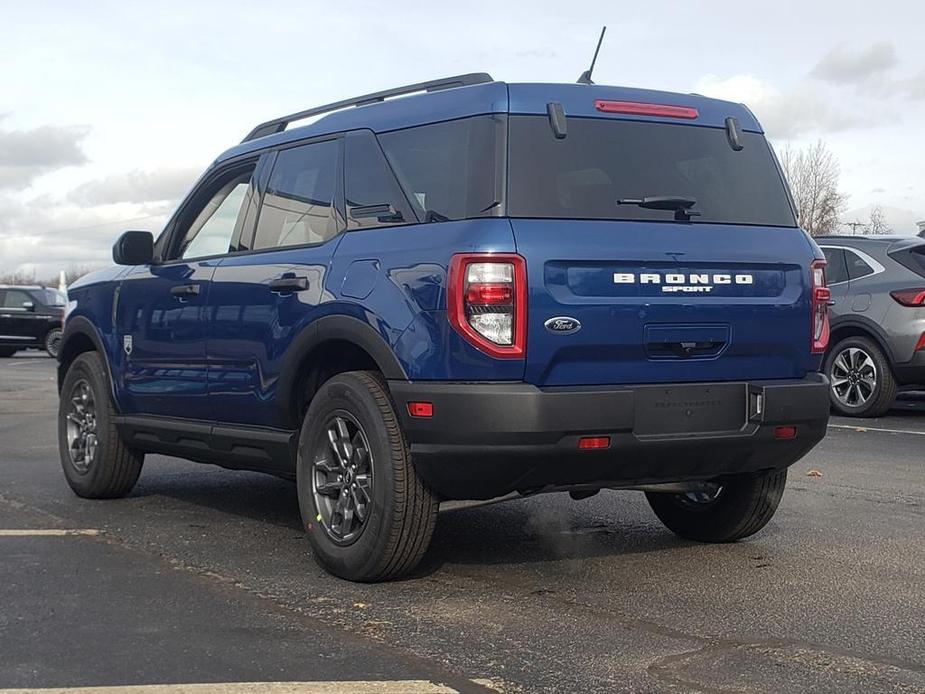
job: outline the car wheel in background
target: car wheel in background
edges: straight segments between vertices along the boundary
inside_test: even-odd
[[[60,348],[62,336],[62,328],[58,327],[50,330],[45,336],[44,345],[45,351],[53,358],[57,359]]]
[[[786,469],[754,473],[745,473],[726,477],[702,491],[683,493],[657,492],[647,492],[646,497],[652,509],[665,526],[681,537],[702,542],[726,543],[747,537],[762,529],[773,516],[779,504],[786,484],[787,473]]]
[[[830,398],[833,410],[840,415],[858,417],[877,417],[887,412],[895,401],[897,385],[887,357],[874,341],[865,337],[849,337],[839,342],[829,350],[824,363],[824,370],[830,381]]]
[[[58,418],[59,451],[63,470],[68,484],[78,496],[97,499],[123,497],[133,489],[141,470],[144,456],[125,445],[116,429],[115,420],[116,413],[110,395],[108,379],[102,359],[97,352],[87,352],[77,357],[68,370],[61,387]]]
[[[438,500],[417,475],[390,395],[380,377],[374,372],[356,371],[336,375],[322,385],[313,399],[303,422],[299,445],[297,468],[298,496],[303,525],[306,529],[317,561],[332,574],[349,580],[369,582],[393,579],[409,572],[417,565],[427,549],[436,523]]]

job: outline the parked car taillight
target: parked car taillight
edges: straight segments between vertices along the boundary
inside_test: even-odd
[[[904,306],[913,307],[917,307],[925,305],[925,289],[921,288],[912,288],[908,289],[896,290],[889,292],[893,299]]]
[[[526,336],[526,269],[524,257],[514,254],[456,254],[451,259],[448,281],[448,319],[455,329],[474,346],[493,357],[506,358],[522,358],[525,352]]]
[[[811,269],[812,287],[812,340],[811,353],[824,353],[828,345],[830,334],[828,307],[831,300],[831,291],[826,285],[826,278],[825,274],[826,260],[817,260],[812,263]]]

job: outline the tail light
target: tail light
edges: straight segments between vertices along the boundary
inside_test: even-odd
[[[812,288],[812,343],[811,352],[817,354],[824,353],[828,345],[830,333],[830,329],[828,313],[828,307],[831,300],[831,291],[826,285],[825,268],[827,263],[823,260],[815,260],[811,266]]]
[[[515,254],[457,254],[452,257],[449,270],[448,287],[448,318],[452,326],[471,344],[491,356],[499,358],[522,358],[525,352],[526,336],[526,271],[524,258]]]
[[[916,307],[925,305],[925,289],[918,288],[895,290],[890,292],[891,297],[903,306]]]

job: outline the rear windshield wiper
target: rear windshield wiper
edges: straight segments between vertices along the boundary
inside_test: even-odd
[[[695,198],[687,196],[648,196],[641,198],[631,198],[619,199],[615,202],[619,205],[635,205],[647,209],[675,211],[675,220],[682,221],[689,221],[691,217],[701,215],[699,211],[692,209],[697,202]]]

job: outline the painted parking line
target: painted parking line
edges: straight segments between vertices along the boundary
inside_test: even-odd
[[[101,532],[97,529],[0,529],[0,537],[55,537],[78,536],[98,536]],[[6,690],[0,690],[1,693]]]
[[[265,682],[152,685],[107,686],[99,687],[11,689],[0,689],[0,694],[458,694],[458,690],[423,680],[395,680],[391,681],[326,681],[304,682]]]
[[[838,429],[851,430],[862,433],[872,431],[888,433],[907,434],[925,436],[925,431],[920,431],[900,429],[874,427],[855,425],[833,424],[829,423],[827,427]]]

